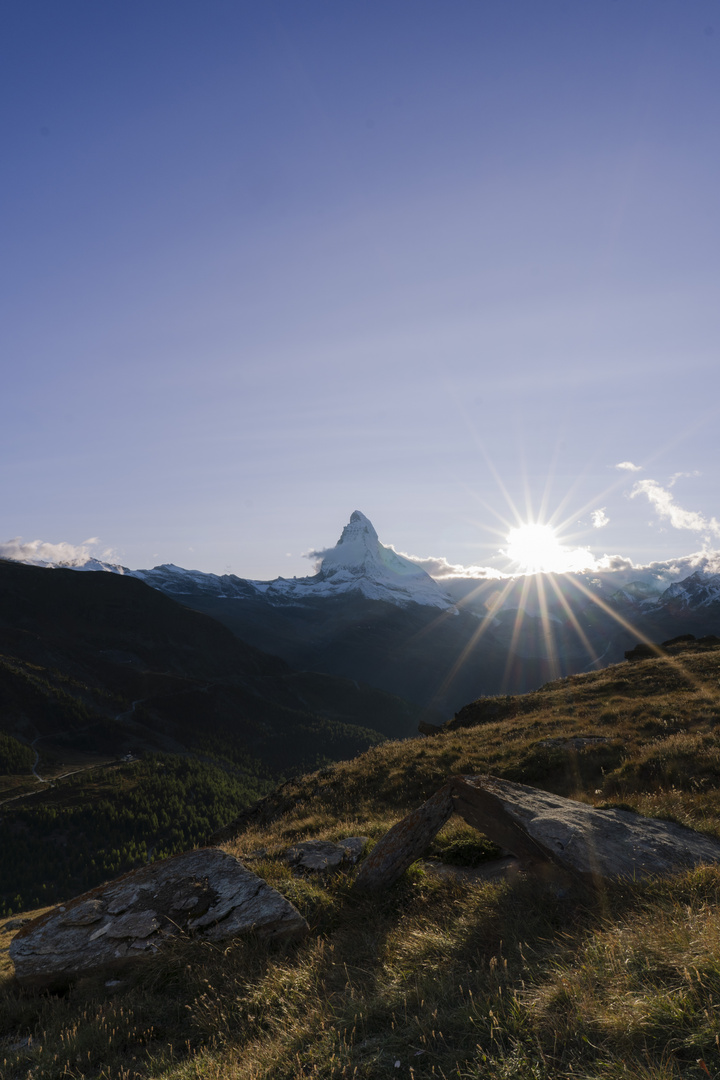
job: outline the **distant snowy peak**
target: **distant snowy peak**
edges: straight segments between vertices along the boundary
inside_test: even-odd
[[[434,606],[444,609],[454,609],[454,601],[424,570],[379,542],[378,535],[372,524],[364,514],[356,510],[352,514],[336,546],[323,552],[318,571],[314,576],[289,580],[279,579],[266,585],[267,599],[301,600],[316,597],[335,596],[350,593],[359,593],[369,599],[386,601],[402,606],[412,603]]]
[[[150,586],[174,597],[206,595],[222,599],[240,599],[255,595],[259,591],[253,584],[233,575],[216,575],[200,571],[188,570],[172,564],[163,564],[147,570],[126,571],[129,575],[140,579]]]
[[[17,558],[10,556],[5,556],[12,561],[17,561],[24,564],[49,569],[71,569],[76,571],[95,572],[106,572],[121,575],[132,575],[132,571],[119,564],[106,563],[91,556],[82,561],[78,559],[68,560],[52,560],[39,557]]]
[[[720,574],[709,574],[702,571],[697,571],[683,580],[670,586],[662,595],[662,600],[666,603],[678,604],[684,607],[693,608],[707,607],[712,604],[720,603]]]
[[[146,570],[132,570],[96,563],[82,568],[109,570],[138,578],[150,586],[178,599],[201,595],[231,600],[242,600],[262,595],[267,602],[276,605],[300,603],[306,600],[350,594],[361,595],[368,599],[385,601],[403,607],[413,603],[455,611],[454,600],[420,567],[379,542],[377,533],[369,519],[359,511],[354,511],[335,547],[322,552],[317,574],[308,577],[288,579],[278,578],[270,582],[250,581],[231,575],[216,575],[165,564]]]
[[[379,544],[378,534],[369,519],[361,512],[356,510],[352,513],[348,524],[344,527],[336,548],[342,545],[348,545],[359,542],[369,551]]]
[[[720,603],[720,574],[700,569],[682,580],[672,584],[661,592],[657,591],[653,584],[641,581],[633,581],[611,595],[610,600],[614,605],[628,609],[638,609],[647,613],[665,608],[676,610],[682,608],[697,609]]]

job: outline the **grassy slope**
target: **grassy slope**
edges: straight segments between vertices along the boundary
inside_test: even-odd
[[[656,1078],[720,1076],[720,869],[706,868],[663,882],[610,884],[599,894],[565,892],[527,877],[495,884],[437,876],[430,863],[413,867],[397,887],[376,900],[355,899],[343,874],[329,881],[297,878],[273,855],[299,837],[377,836],[452,773],[488,771],[602,805],[622,803],[654,816],[668,816],[720,836],[720,650],[679,649],[675,658],[623,665],[549,685],[537,693],[478,705],[475,726],[453,728],[432,739],[386,744],[287,785],[263,807],[243,833],[225,846],[240,855],[263,847],[267,854],[251,864],[296,903],[309,919],[314,933],[301,945],[279,950],[245,939],[221,951],[191,940],[139,970],[111,992],[100,978],[79,984],[62,998],[24,996],[7,983],[0,992],[0,1058],[8,1077],[233,1078],[347,1077]],[[452,819],[434,846],[436,859],[473,861],[484,853],[479,835]],[[576,749],[564,742],[576,736],[601,736],[608,741]]]

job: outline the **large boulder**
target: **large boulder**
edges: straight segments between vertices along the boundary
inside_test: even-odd
[[[631,811],[601,809],[527,786],[491,777],[457,777],[452,785],[455,809],[470,824],[481,830],[491,839],[529,861],[551,862],[574,875],[590,878],[637,878],[666,875],[702,864],[720,862],[720,841],[673,823],[645,817]]]
[[[578,879],[589,881],[599,878],[637,878],[666,875],[705,863],[720,862],[720,842],[685,827],[622,810],[599,810],[589,805],[523,785],[488,776],[456,776],[421,807],[417,808],[389,830],[360,867],[354,888],[375,892],[391,886],[425,851],[453,811],[503,849],[515,855],[526,870],[556,867]]]
[[[180,936],[196,936],[213,942],[252,932],[264,938],[285,939],[301,937],[309,931],[306,921],[288,900],[241,864],[239,860],[213,847],[181,854],[136,870],[55,908],[24,926],[12,941],[9,949],[19,984],[41,988],[60,988],[78,976],[98,969],[116,969],[154,953]]]

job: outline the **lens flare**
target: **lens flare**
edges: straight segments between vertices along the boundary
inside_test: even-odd
[[[551,525],[537,523],[526,523],[510,530],[507,536],[507,547],[503,550],[506,557],[519,568],[520,572],[524,574],[553,573],[569,573],[592,568],[595,564],[595,559],[587,549],[569,547],[561,542]]]

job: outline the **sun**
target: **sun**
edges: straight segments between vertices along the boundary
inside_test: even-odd
[[[554,573],[567,573],[590,568],[594,561],[590,552],[585,549],[569,547],[561,542],[552,526],[538,523],[526,523],[509,530],[507,537],[507,546],[502,553],[517,566],[521,574]]]

